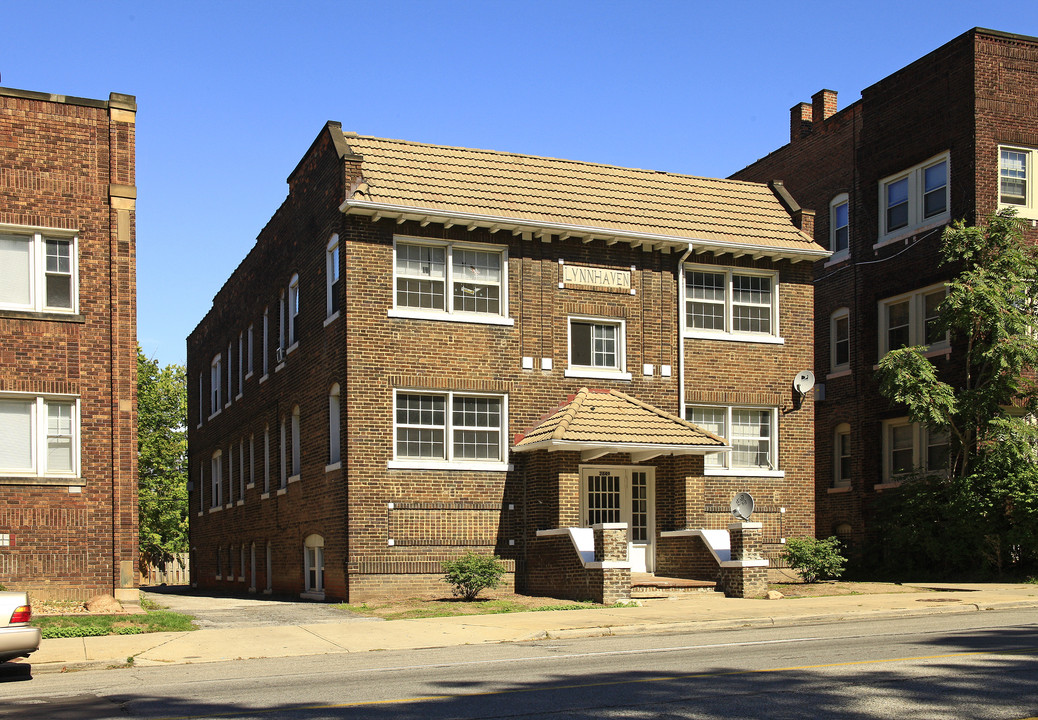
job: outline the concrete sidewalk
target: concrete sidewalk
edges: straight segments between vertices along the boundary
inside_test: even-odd
[[[359,619],[328,623],[278,626],[249,631],[242,628],[208,629],[186,632],[44,640],[40,649],[29,658],[33,672],[58,672],[66,670],[123,666],[131,656],[136,666],[215,662],[243,659],[426,648],[486,643],[520,642],[544,638],[570,638],[615,635],[689,632],[737,627],[790,625],[1027,607],[1038,608],[1038,584],[918,584],[919,592],[771,600],[728,599],[719,593],[701,593],[689,598],[644,601],[641,607],[532,612],[389,621]]]

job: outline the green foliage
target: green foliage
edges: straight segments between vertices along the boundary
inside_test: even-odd
[[[481,590],[497,588],[505,571],[505,567],[496,556],[484,556],[470,552],[453,560],[444,562],[442,566],[445,573],[445,579],[453,588],[453,593],[468,601],[474,600]]]
[[[138,346],[137,366],[138,388],[138,451],[139,537],[140,557],[142,561],[160,567],[174,560],[174,556],[188,551],[188,496],[187,492],[186,379],[184,367],[175,364],[160,368],[157,360],[147,358]]]
[[[846,560],[841,553],[841,544],[838,538],[831,537],[820,540],[813,538],[788,538],[783,556],[790,568],[794,569],[805,583],[814,583],[821,579],[832,579],[840,577],[843,573]]]
[[[157,632],[182,632],[196,629],[191,616],[169,611],[159,611],[140,614],[114,615],[94,615],[86,614],[70,615],[36,616],[31,620],[31,625],[40,628],[43,638],[88,637],[93,636],[135,634]]]
[[[949,470],[940,476],[916,476],[904,482],[899,492],[882,496],[875,507],[883,569],[902,574],[939,574],[987,572],[1034,566],[1038,560],[1038,429],[1032,421],[1038,405],[1034,371],[1038,364],[1038,255],[1034,246],[1022,240],[1020,224],[1011,210],[990,216],[985,227],[967,227],[960,222],[944,231],[942,252],[944,265],[953,265],[959,272],[947,285],[947,296],[938,309],[940,327],[950,332],[953,348],[950,374],[940,375],[918,347],[892,351],[880,360],[877,376],[883,396],[906,409],[911,420],[952,433]]]
[[[131,626],[113,628],[109,626],[93,625],[77,625],[79,626],[49,627],[41,629],[41,635],[43,639],[60,638],[89,637],[97,636],[141,634],[145,632],[141,627]]]

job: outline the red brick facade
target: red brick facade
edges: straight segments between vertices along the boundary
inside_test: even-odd
[[[706,252],[689,255],[626,243],[507,231],[484,226],[343,214],[339,206],[364,175],[363,159],[343,151],[343,134],[329,123],[290,177],[288,197],[259,236],[255,246],[217,295],[212,309],[188,338],[192,577],[200,586],[297,594],[309,588],[306,538],[319,535],[323,544],[323,596],[360,601],[388,592],[443,591],[441,562],[469,550],[503,557],[519,590],[546,582],[534,566],[536,531],[581,524],[581,469],[588,466],[640,466],[654,471],[653,533],[689,527],[726,528],[733,494],[750,490],[757,498],[765,551],[775,554],[786,536],[808,534],[813,527],[813,400],[796,409],[790,385],[797,372],[812,366],[811,262]],[[684,403],[765,408],[773,416],[772,468],[755,476],[705,474],[702,457],[656,457],[639,463],[623,452],[582,462],[580,452],[508,453],[514,435],[528,429],[582,386],[617,389],[673,414],[680,414]],[[495,323],[446,321],[394,314],[394,244],[408,238],[503,250],[508,314]],[[507,422],[502,433],[505,461],[496,468],[423,468],[393,461],[397,391],[490,396],[501,400]],[[772,342],[734,342],[681,336],[683,264],[774,273],[779,331]],[[622,327],[624,366],[630,378],[567,377],[570,317],[608,318]],[[563,282],[565,266],[630,272],[631,291]],[[278,362],[282,292],[291,304],[293,277],[298,277],[300,306],[295,343]],[[326,298],[329,241],[335,236],[341,276],[337,312],[329,316]],[[283,423],[287,474],[292,475],[292,415],[298,405],[300,470],[279,489]],[[341,461],[331,463],[329,392],[339,386]],[[214,454],[222,480],[219,502],[213,501]],[[269,435],[270,482],[265,486],[264,438]],[[213,407],[213,376],[223,387],[218,409]],[[252,374],[247,373],[249,327],[253,335]],[[239,335],[245,354],[239,379]],[[266,312],[268,337],[264,359],[263,326]]]
[[[1038,148],[1038,39],[975,28],[863,91],[861,100],[837,112],[834,92],[826,90],[814,95],[814,109],[801,103],[791,110],[791,142],[734,174],[733,178],[755,181],[781,180],[800,203],[816,210],[815,241],[833,251],[830,204],[847,194],[849,252],[815,264],[815,372],[825,392],[816,409],[816,533],[820,538],[839,533],[859,548],[866,535],[870,498],[897,485],[890,469],[891,425],[907,414],[881,397],[872,373],[883,349],[886,300],[942,284],[955,269],[937,267],[941,232],[950,221],[962,219],[971,225],[999,208],[1000,146],[1028,150]],[[898,174],[944,161],[947,165],[947,212],[887,234],[883,190]],[[835,365],[831,333],[839,311],[845,312],[850,359],[844,368]],[[838,428],[849,425],[849,471],[846,478],[838,478],[837,453]],[[958,372],[956,349],[945,352],[937,342],[932,359],[947,378]],[[914,439],[917,464],[924,464],[926,436],[918,429]],[[1038,218],[1033,205],[1019,210],[1025,217]],[[1038,239],[1032,218],[1025,229],[1030,237]],[[1029,163],[1027,183],[1033,183],[1035,168]],[[918,171],[909,180],[924,180]]]
[[[0,88],[0,252],[4,253],[0,277],[0,398],[5,446],[0,464],[0,585],[27,590],[36,598],[83,599],[102,592],[136,602],[137,569],[135,213],[135,98],[114,93],[104,101]]]

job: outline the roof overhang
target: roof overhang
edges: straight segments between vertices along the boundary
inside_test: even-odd
[[[698,253],[732,254],[736,257],[749,255],[756,259],[765,257],[793,262],[812,261],[829,257],[831,253],[825,249],[777,247],[715,239],[683,237],[528,219],[395,205],[351,198],[344,201],[339,208],[342,213],[369,216],[376,220],[384,218],[394,220],[399,224],[409,221],[419,222],[423,226],[433,223],[442,224],[446,227],[462,226],[471,231],[480,228],[489,229],[491,233],[506,231],[518,236],[528,232],[532,237],[539,237],[545,242],[551,242],[551,235],[560,235],[562,239],[575,238],[587,243],[595,239],[604,240],[608,245],[623,242],[650,252],[655,250],[665,252],[691,250]]]
[[[587,462],[609,454],[618,453],[629,453],[633,462],[642,462],[660,456],[701,455],[731,451],[731,447],[713,445],[703,446],[654,444],[613,442],[583,442],[548,439],[541,442],[511,448],[514,453],[539,450],[551,452],[568,451],[581,453],[581,461]]]

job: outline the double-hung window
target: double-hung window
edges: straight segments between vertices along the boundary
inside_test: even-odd
[[[0,310],[19,310],[24,311],[75,314],[78,310],[78,261],[77,238],[61,231],[24,229],[0,227]]]
[[[896,483],[901,481],[904,477],[916,472],[939,473],[946,471],[949,463],[950,433],[947,429],[933,429],[918,423],[912,423],[906,417],[883,421],[883,483]]]
[[[949,190],[949,157],[946,152],[896,175],[885,178],[879,183],[880,193],[880,243],[925,227],[936,226],[949,220],[950,195]]]
[[[218,450],[212,454],[211,463],[211,508],[220,508],[223,502],[222,497],[223,493],[222,478],[222,451]]]
[[[625,323],[621,320],[584,317],[569,317],[569,362],[565,373],[565,377],[587,377],[630,380],[631,376],[626,370]]]
[[[217,354],[211,362],[211,381],[210,385],[211,391],[211,417],[222,411],[221,394],[222,384],[223,380],[222,375],[222,355]]]
[[[692,265],[685,268],[685,334],[690,337],[709,338],[781,343],[778,325],[778,274],[773,272],[747,271],[725,267]]]
[[[442,242],[397,237],[395,241],[394,258],[394,306],[390,316],[504,324],[512,324],[507,311],[507,253],[503,247]]]
[[[891,350],[911,346],[926,346],[928,351],[939,352],[947,351],[949,344],[949,337],[947,331],[941,330],[939,323],[939,306],[946,296],[945,284],[941,283],[906,294],[883,300],[879,303],[879,353],[881,357]]]
[[[71,478],[79,476],[80,446],[79,400],[73,397],[63,396],[36,396],[17,394],[0,396],[0,476],[13,476],[21,478]]]
[[[447,464],[474,469],[497,470],[506,469],[507,396],[474,394],[457,392],[435,393],[397,390],[394,399],[394,458],[389,467],[433,468]]]
[[[845,308],[840,308],[831,315],[830,322],[830,372],[835,373],[842,373],[849,370],[849,310]]]
[[[833,470],[832,488],[848,487],[851,481],[852,467],[852,460],[850,447],[851,433],[851,426],[847,423],[841,423],[835,428],[834,437]]]
[[[330,320],[339,310],[341,285],[340,280],[339,253],[339,239],[336,233],[329,241],[326,248],[326,317]]]
[[[1021,217],[1038,218],[1038,195],[1032,182],[1036,158],[1038,154],[1038,150],[1028,148],[1001,146],[999,150],[999,179],[998,202],[1000,208],[1014,208]]]
[[[718,453],[705,455],[704,461],[706,474],[753,475],[783,475],[777,466],[777,412],[776,408],[719,406],[689,406],[686,410],[686,416],[689,421],[708,431],[727,439],[732,449],[730,453]]]
[[[832,200],[830,204],[830,240],[829,249],[833,254],[829,261],[834,262],[844,259],[849,256],[849,198],[847,193],[842,193]]]
[[[300,306],[300,299],[299,276],[294,274],[290,280],[288,296],[288,346],[286,353],[294,349],[298,341],[298,325]]]

